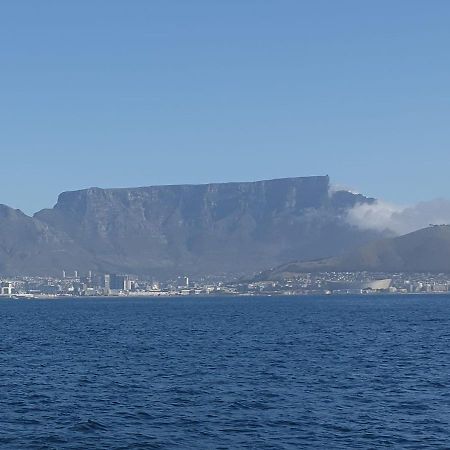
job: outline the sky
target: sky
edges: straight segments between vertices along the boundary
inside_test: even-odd
[[[0,202],[31,213],[54,204],[60,192],[94,186],[111,187],[238,181],[328,174],[334,183],[393,203],[410,204],[434,198],[450,198],[450,12],[449,0],[339,0],[76,0],[1,0],[0,13]]]

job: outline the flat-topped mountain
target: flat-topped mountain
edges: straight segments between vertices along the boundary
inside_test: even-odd
[[[273,269],[260,274],[257,279],[277,279],[289,277],[297,273],[316,272],[334,272],[357,271],[380,272],[421,272],[450,273],[450,225],[439,225],[426,228],[398,237],[379,240],[369,243],[339,256],[303,262],[299,261],[281,265]]]
[[[373,231],[363,231],[349,225],[345,219],[345,212],[358,203],[372,203],[373,199],[345,191],[331,192],[328,176],[277,179],[265,181],[111,189],[94,188],[62,193],[53,208],[40,211],[34,217],[23,219],[42,233],[47,233],[49,242],[57,242],[50,248],[48,243],[40,251],[39,266],[32,257],[25,266],[17,263],[19,257],[13,253],[4,253],[1,266],[11,273],[19,273],[26,269],[27,273],[59,273],[63,269],[72,270],[75,263],[80,271],[94,270],[149,274],[162,277],[185,273],[198,275],[247,274],[294,259],[304,260],[339,254],[354,246],[381,236]],[[69,253],[68,259],[56,257],[54,245],[62,255]],[[0,237],[5,242],[18,237]]]
[[[343,211],[358,202],[370,202],[374,200],[346,192],[330,194],[329,177],[292,178],[253,182],[208,184],[201,185],[159,186],[119,189],[91,189],[61,194],[55,208],[37,213],[35,218],[66,234],[84,249],[88,249],[99,266],[109,269],[137,273],[174,274],[178,273],[211,274],[250,273],[265,266],[294,258],[306,259],[340,253],[345,249],[374,237],[373,233],[359,231],[349,226],[341,217]]]

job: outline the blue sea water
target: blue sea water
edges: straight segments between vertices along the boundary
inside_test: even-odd
[[[450,448],[450,296],[366,296],[362,297],[316,297],[131,299],[89,299],[38,301],[0,300],[0,449],[289,449]]]

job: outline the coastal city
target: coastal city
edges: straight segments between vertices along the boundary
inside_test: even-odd
[[[34,299],[78,297],[159,297],[194,296],[253,296],[326,295],[389,294],[440,294],[450,292],[450,274],[410,273],[329,272],[321,273],[303,273],[277,280],[236,279],[228,280],[224,277],[194,279],[187,276],[181,276],[174,279],[161,281],[125,274],[97,274],[90,271],[82,275],[78,271],[68,273],[63,271],[60,277],[34,277],[26,276],[7,278],[0,278],[0,297],[14,299]]]

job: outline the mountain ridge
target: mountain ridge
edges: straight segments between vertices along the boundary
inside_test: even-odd
[[[307,261],[293,261],[263,272],[256,277],[259,279],[278,279],[291,276],[297,273],[320,272],[402,272],[411,273],[415,272],[450,273],[450,225],[432,225],[428,227],[400,236],[378,240],[369,243],[338,256]]]
[[[111,271],[168,276],[184,273],[195,275],[225,275],[255,272],[293,258],[307,259],[337,254],[351,247],[381,236],[379,232],[359,230],[345,221],[345,211],[359,203],[373,203],[374,199],[344,191],[332,192],[328,175],[310,177],[294,177],[259,181],[155,186],[143,186],[136,188],[92,188],[62,192],[53,208],[44,209],[22,220],[40,229],[44,226],[54,242],[54,247],[45,248],[39,253],[43,262],[35,265],[38,272],[56,273],[64,269]],[[15,264],[15,260],[4,256],[0,261],[0,269],[7,267],[10,272],[20,271],[22,266]],[[66,252],[72,253],[66,264],[54,256],[58,252]],[[33,272],[30,262],[27,272]]]

